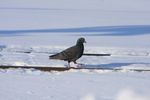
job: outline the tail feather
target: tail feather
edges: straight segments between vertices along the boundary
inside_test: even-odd
[[[54,55],[49,56],[49,59],[61,59],[59,57],[59,53]]]

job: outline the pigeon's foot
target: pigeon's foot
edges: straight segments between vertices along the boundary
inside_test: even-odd
[[[69,65],[64,65],[68,68],[76,68],[85,67],[85,64],[79,63],[70,62],[70,63],[67,64]]]
[[[79,65],[72,62],[70,62],[67,67],[70,68],[77,68],[78,66]]]
[[[71,62],[72,63],[65,64],[66,68],[77,68],[77,64],[75,64]]]
[[[64,66],[67,68],[71,68],[70,64],[65,64]]]

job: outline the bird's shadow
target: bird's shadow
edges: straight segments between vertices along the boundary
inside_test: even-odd
[[[124,66],[128,66],[136,64],[150,64],[150,63],[110,63],[106,64],[85,64],[80,66],[80,67],[85,68],[92,68],[99,69],[97,68],[102,69],[113,69],[120,68]]]

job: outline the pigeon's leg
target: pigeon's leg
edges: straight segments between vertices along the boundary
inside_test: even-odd
[[[72,61],[76,64],[79,65],[84,65],[81,63],[77,63],[76,61]]]
[[[73,60],[74,64],[78,64],[76,63],[78,62],[74,61]]]
[[[85,65],[81,63],[77,63],[76,61],[72,61],[74,62],[74,65],[75,63],[77,67],[81,67]]]
[[[70,61],[68,61],[68,65],[69,69],[71,66],[70,65]]]

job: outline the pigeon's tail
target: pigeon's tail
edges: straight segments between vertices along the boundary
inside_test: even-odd
[[[60,59],[59,56],[59,54],[57,54],[49,56],[49,59]]]

